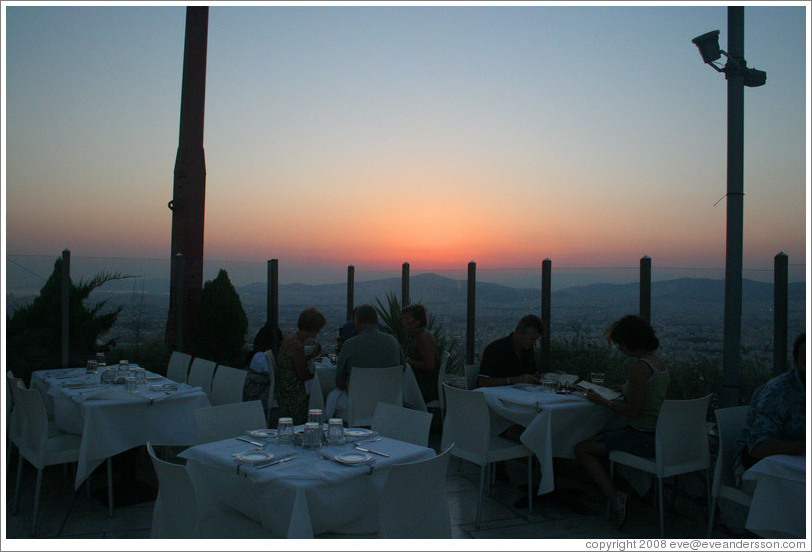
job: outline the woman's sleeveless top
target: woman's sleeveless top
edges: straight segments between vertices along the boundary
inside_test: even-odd
[[[651,362],[643,358],[638,358],[647,365],[653,372],[646,382],[644,399],[640,415],[635,418],[628,418],[627,424],[637,429],[653,432],[656,428],[657,421],[660,409],[665,398],[670,381],[670,373],[668,369],[658,371]],[[624,385],[623,390],[624,395],[628,396],[630,389],[630,384],[628,380]]]

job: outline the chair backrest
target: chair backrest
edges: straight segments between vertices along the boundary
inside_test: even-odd
[[[465,364],[464,367],[465,374],[467,385],[467,389],[472,390],[477,388],[477,383],[479,371],[479,364]]]
[[[379,511],[379,538],[396,538],[400,539],[413,538],[430,539],[451,538],[450,516],[446,491],[446,473],[452,445],[440,454],[428,460],[392,465],[381,491]]]
[[[198,513],[194,489],[185,465],[171,463],[157,458],[151,443],[147,441],[146,446],[158,479],[159,487],[154,506],[150,538],[195,538],[197,529]]]
[[[426,447],[428,443],[431,423],[433,417],[432,413],[402,407],[386,403],[377,403],[372,419],[371,428],[381,435]]]
[[[248,371],[224,365],[219,365],[213,377],[212,388],[210,399],[212,405],[228,404],[229,403],[242,402],[243,392]]]
[[[15,408],[19,409],[18,413],[20,420],[19,431],[10,435],[14,443],[18,448],[22,456],[39,469],[46,465],[46,451],[48,435],[48,420],[44,401],[39,391],[35,389],[28,389],[17,387],[14,394]]]
[[[732,463],[736,448],[736,440],[740,436],[745,423],[747,413],[749,406],[743,406],[715,409],[719,444],[714,475],[712,491],[712,496],[718,496],[718,492],[721,485],[728,486],[735,486],[735,477]]]
[[[437,385],[438,389],[438,399],[441,411],[446,407],[444,405],[443,384],[446,375],[448,362],[450,357],[450,352],[445,350],[441,356],[440,366],[438,373]]]
[[[201,444],[244,435],[247,430],[267,428],[265,413],[260,400],[242,402],[195,409],[198,443]]]
[[[348,424],[353,427],[362,426],[371,426],[375,407],[380,402],[402,406],[403,402],[403,366],[393,366],[382,368],[365,368],[353,367],[350,373],[350,379],[348,387]]]
[[[655,436],[655,451],[658,476],[664,477],[679,473],[708,469],[710,461],[706,417],[711,395],[699,398],[684,400],[664,400],[658,418]]]
[[[489,448],[490,432],[490,415],[485,396],[482,392],[466,390],[444,385],[446,401],[446,416],[444,421],[441,448],[445,449],[455,444],[454,455],[477,463],[482,464]]]
[[[270,349],[265,352],[267,364],[268,363],[270,384],[269,390],[268,401],[269,417],[271,408],[278,407],[278,403],[275,398],[275,378],[276,364],[274,355],[272,350]]]
[[[192,361],[192,356],[178,351],[173,351],[170,357],[167,368],[167,378],[180,383],[186,383],[188,380],[188,373],[190,365]]]
[[[211,394],[213,376],[216,368],[216,363],[210,360],[199,358],[194,358],[190,368],[188,380],[189,385],[197,387],[201,387],[206,394]]]

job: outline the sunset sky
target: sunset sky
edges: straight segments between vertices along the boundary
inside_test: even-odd
[[[727,8],[722,4],[655,6],[458,5],[336,7],[212,4],[209,15],[205,137],[207,171],[205,257],[208,262],[281,260],[287,281],[316,281],[354,265],[360,270],[397,270],[405,260],[416,270],[462,268],[473,259],[484,269],[531,267],[550,257],[556,267],[633,265],[646,254],[659,266],[724,268],[727,98],[725,77],[703,64],[691,38],[719,28],[721,49],[727,49]],[[140,6],[40,7],[4,2],[4,226],[7,254],[57,257],[66,247],[76,256],[166,260],[170,251],[173,168],[177,148],[185,17],[183,4]],[[798,2],[745,9],[745,55],[748,65],[767,72],[766,86],[745,89],[744,268],[771,268],[774,254],[784,250],[802,278],[807,256],[809,181],[808,3]]]

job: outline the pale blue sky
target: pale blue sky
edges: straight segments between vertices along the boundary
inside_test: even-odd
[[[666,266],[724,267],[725,210],[726,169],[726,80],[703,64],[691,38],[719,28],[722,49],[727,47],[727,8],[722,5],[679,6],[296,7],[228,5],[212,5],[209,16],[205,143],[207,165],[206,260],[258,262],[279,257],[281,266],[308,270],[310,275],[342,273],[348,263],[365,270],[397,270],[405,260],[416,270],[459,267],[474,259],[482,269],[533,266],[548,256],[556,266],[633,266],[644,253]],[[66,247],[78,256],[166,258],[169,254],[173,165],[177,146],[185,10],[183,6],[137,7],[26,7],[4,2],[6,115],[5,226],[8,254],[57,255]],[[792,263],[806,263],[808,7],[788,6],[745,7],[745,56],[749,66],[767,71],[767,85],[745,91],[745,268],[771,268],[774,254],[786,250]]]

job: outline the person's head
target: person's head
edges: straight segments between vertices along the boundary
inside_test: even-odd
[[[650,353],[656,350],[659,346],[659,341],[651,325],[644,319],[636,315],[628,315],[612,323],[605,333],[608,341],[617,345],[624,354],[637,355],[643,353]]]
[[[297,325],[299,332],[311,334],[314,338],[326,324],[326,319],[323,314],[314,307],[308,307],[301,312],[298,318]]]
[[[270,325],[266,323],[258,332],[253,343],[253,352],[264,352],[272,348],[273,336]]]
[[[803,332],[796,337],[793,346],[793,361],[796,368],[802,381],[805,383],[805,376],[806,370],[805,366],[806,362],[805,357],[805,332]]]
[[[539,317],[531,314],[521,318],[517,325],[514,333],[514,337],[517,341],[521,349],[527,350],[533,348],[535,343],[543,332],[543,323]]]
[[[403,325],[408,331],[412,331],[418,329],[427,327],[427,315],[425,307],[422,304],[414,303],[403,308],[401,314],[401,320]]]
[[[378,321],[377,313],[374,307],[368,304],[364,304],[355,308],[354,313],[354,323],[357,333],[369,327],[376,326]]]

